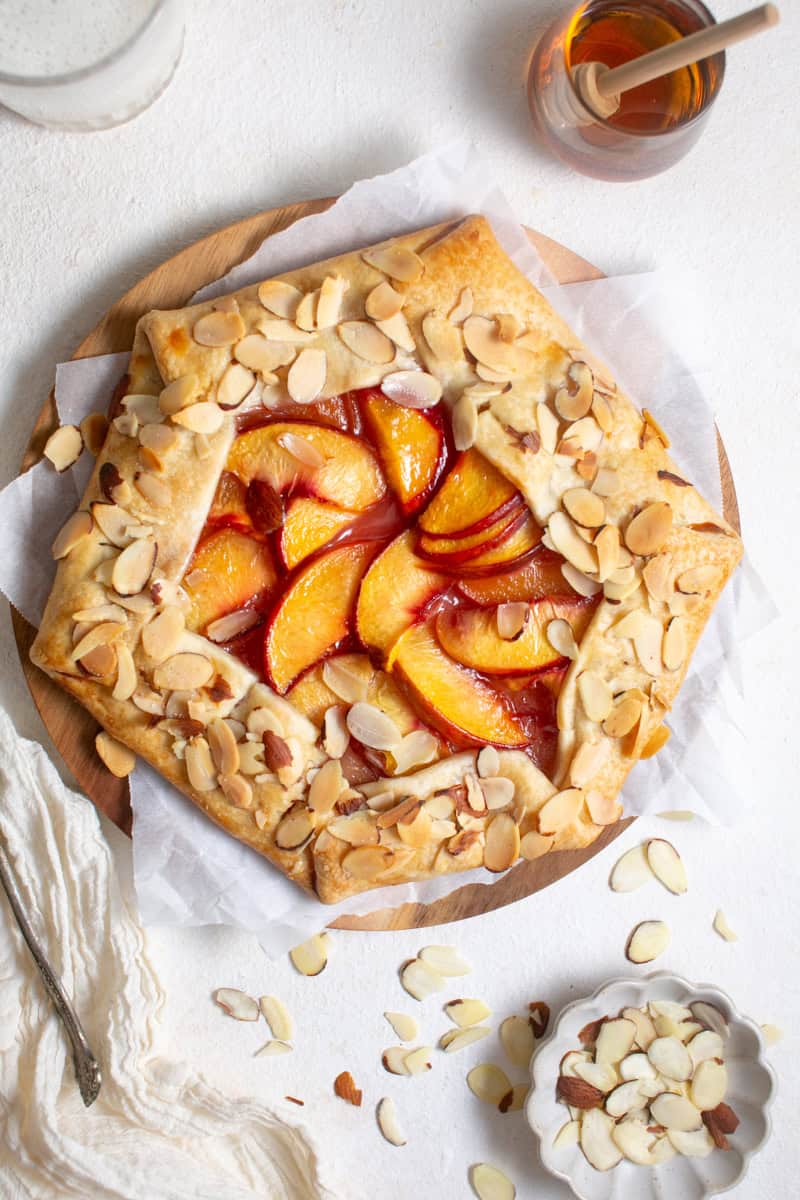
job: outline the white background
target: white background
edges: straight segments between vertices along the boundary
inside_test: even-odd
[[[761,773],[750,819],[731,830],[642,819],[618,849],[656,831],[674,839],[689,866],[690,892],[676,899],[657,887],[623,898],[606,890],[614,848],[564,882],[509,909],[434,933],[334,934],[330,966],[317,980],[300,979],[284,960],[270,964],[252,938],[223,930],[151,930],[148,941],[169,993],[162,1026],[164,1052],[190,1060],[230,1092],[278,1103],[287,1092],[305,1099],[304,1116],[352,1200],[467,1196],[467,1164],[486,1158],[509,1171],[522,1198],[565,1198],[567,1189],[543,1176],[522,1114],[496,1115],[468,1093],[463,1076],[474,1062],[501,1058],[494,1038],[453,1057],[435,1056],[433,1071],[419,1080],[394,1079],[380,1070],[379,1051],[396,1040],[380,1014],[389,1007],[422,1015],[424,1037],[433,1043],[448,1024],[433,998],[419,1006],[400,989],[396,968],[425,942],[451,940],[473,961],[475,972],[451,991],[485,998],[499,1019],[540,997],[556,1008],[628,969],[622,948],[634,922],[660,916],[673,926],[673,944],[657,965],[726,988],[744,1013],[783,1026],[787,1036],[771,1053],[780,1081],[773,1137],[734,1196],[751,1200],[794,1193],[800,1167],[795,1118],[800,1105],[798,939],[798,615],[797,514],[800,507],[797,277],[800,260],[796,64],[800,49],[797,0],[783,0],[783,27],[730,54],[724,89],[703,139],[687,159],[662,177],[635,184],[602,183],[578,177],[544,156],[532,139],[523,92],[526,56],[554,6],[534,0],[318,0],[314,3],[197,0],[191,6],[184,57],[169,90],[152,109],[124,128],[91,135],[48,133],[0,111],[2,254],[0,258],[0,467],[3,482],[14,474],[36,412],[52,383],[54,371],[118,295],[165,257],[213,229],[268,206],[341,191],[354,180],[390,169],[439,143],[467,132],[483,152],[522,221],[565,243],[610,274],[657,268],[697,269],[704,314],[692,350],[711,367],[705,381],[733,465],[748,549],[782,615],[746,647],[747,740]],[[211,1004],[210,991],[221,984],[282,995],[297,1019],[296,1051],[283,1059],[251,1059],[265,1031],[229,1021]],[[0,634],[0,697],[24,734],[47,740],[24,686],[7,618]],[[378,1136],[371,1109],[382,1094],[394,1095],[410,1141],[404,1149],[389,1148]],[[360,1112],[331,1097],[332,1079],[346,1067],[366,1092]],[[726,945],[710,930],[714,910],[722,905],[740,940]],[[109,829],[123,875],[128,871],[129,844]],[[717,0],[718,18],[744,7],[733,0]]]

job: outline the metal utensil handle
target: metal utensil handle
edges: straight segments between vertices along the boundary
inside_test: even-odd
[[[84,1103],[87,1107],[93,1103],[99,1093],[102,1080],[99,1064],[90,1047],[83,1029],[59,980],[49,963],[24,912],[5,848],[0,840],[0,880],[6,893],[13,914],[40,972],[48,993],[68,1035],[72,1048],[77,1082]]]

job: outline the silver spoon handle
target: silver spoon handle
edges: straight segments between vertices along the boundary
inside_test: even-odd
[[[26,916],[12,873],[6,850],[0,834],[0,880],[6,893],[13,914],[40,972],[48,993],[68,1035],[72,1048],[77,1082],[84,1103],[87,1107],[93,1103],[99,1093],[102,1080],[99,1064],[90,1047],[87,1038],[61,983],[50,965]]]

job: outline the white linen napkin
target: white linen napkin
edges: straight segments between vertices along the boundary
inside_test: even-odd
[[[0,901],[0,1195],[6,1200],[51,1200],[79,1196],[99,1200],[331,1200],[339,1194],[324,1179],[309,1133],[288,1113],[277,1113],[244,1097],[232,1100],[213,1088],[189,1064],[153,1055],[159,1015],[165,998],[148,957],[145,937],[121,892],[110,851],[91,803],[66,788],[41,747],[18,737],[7,715],[0,709],[0,835],[9,851],[23,903],[53,965],[76,1005],[91,1045],[101,1062],[103,1085],[97,1102],[86,1110],[79,1096],[68,1042],[3,897]]]

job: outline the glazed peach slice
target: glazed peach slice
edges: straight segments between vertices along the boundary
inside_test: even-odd
[[[220,617],[266,598],[275,586],[277,577],[275,565],[268,546],[234,527],[225,527],[209,533],[198,545],[183,580],[183,585],[191,601],[191,607],[187,616],[187,626],[193,630],[202,630]]]
[[[479,554],[461,563],[443,558],[437,560],[442,570],[449,570],[459,575],[483,575],[517,566],[534,551],[541,541],[541,530],[530,513],[526,508],[512,522],[503,535],[481,550]]]
[[[351,633],[354,621],[355,604],[361,578],[376,548],[375,543],[349,543],[324,552],[299,571],[269,620],[265,640],[265,664],[268,680],[280,694],[284,694],[301,673],[328,654]]]
[[[529,674],[556,666],[564,658],[548,641],[547,627],[551,620],[562,618],[568,620],[577,641],[581,638],[596,605],[581,599],[541,599],[530,606],[526,621],[520,634],[513,640],[502,639],[498,632],[496,608],[449,608],[441,612],[436,619],[436,635],[444,651],[460,664],[489,675]]]
[[[344,509],[362,510],[379,501],[386,492],[386,485],[376,458],[366,444],[349,434],[318,425],[296,422],[276,422],[244,432],[234,442],[228,457],[227,468],[246,484],[255,479],[268,483],[279,494],[300,491]]]
[[[247,489],[235,475],[226,470],[221,474],[207,519],[209,524],[234,524],[246,529],[250,527],[251,523],[246,504]]]
[[[364,394],[362,402],[367,429],[375,444],[389,484],[406,514],[414,513],[424,504],[441,473],[445,460],[445,440],[440,415],[436,412],[410,409],[396,403],[373,389]]]
[[[520,497],[515,485],[504,476],[477,449],[470,449],[458,455],[444,483],[419,520],[420,529],[426,534],[445,537],[465,536],[478,532],[486,526],[500,519],[511,505],[519,502]]]
[[[528,740],[523,729],[499,695],[489,685],[461,667],[442,651],[430,622],[421,622],[410,627],[400,638],[395,648],[393,668],[409,687],[412,697],[435,727],[447,738],[459,745],[490,744],[511,747],[524,746]]]
[[[466,597],[482,605],[494,605],[507,602],[535,600],[544,597],[560,595],[571,596],[576,594],[564,577],[561,570],[563,559],[543,548],[515,567],[503,572],[459,580],[458,589]]]
[[[358,600],[356,624],[359,638],[365,646],[388,656],[401,634],[417,619],[427,603],[450,583],[447,577],[427,567],[413,552],[414,533],[406,531],[390,543],[373,563],[362,582]]]
[[[286,567],[291,570],[310,555],[329,542],[339,533],[353,523],[359,514],[311,498],[297,497],[289,501],[278,541],[279,553]]]
[[[468,535],[455,538],[438,537],[422,533],[419,538],[417,547],[419,554],[435,564],[441,562],[443,566],[455,566],[499,547],[507,536],[516,531],[521,523],[523,515],[523,503],[520,497],[519,505],[512,508],[497,521],[486,525],[481,531]]]
[[[325,681],[324,670],[325,663],[318,662],[308,669],[295,683],[287,693],[287,699],[310,720],[318,727],[322,726],[327,709],[334,705],[346,705],[345,701],[330,688]],[[351,677],[361,683],[366,698],[375,674],[375,670],[366,654],[343,653],[331,656],[326,661],[332,664],[340,664]]]

